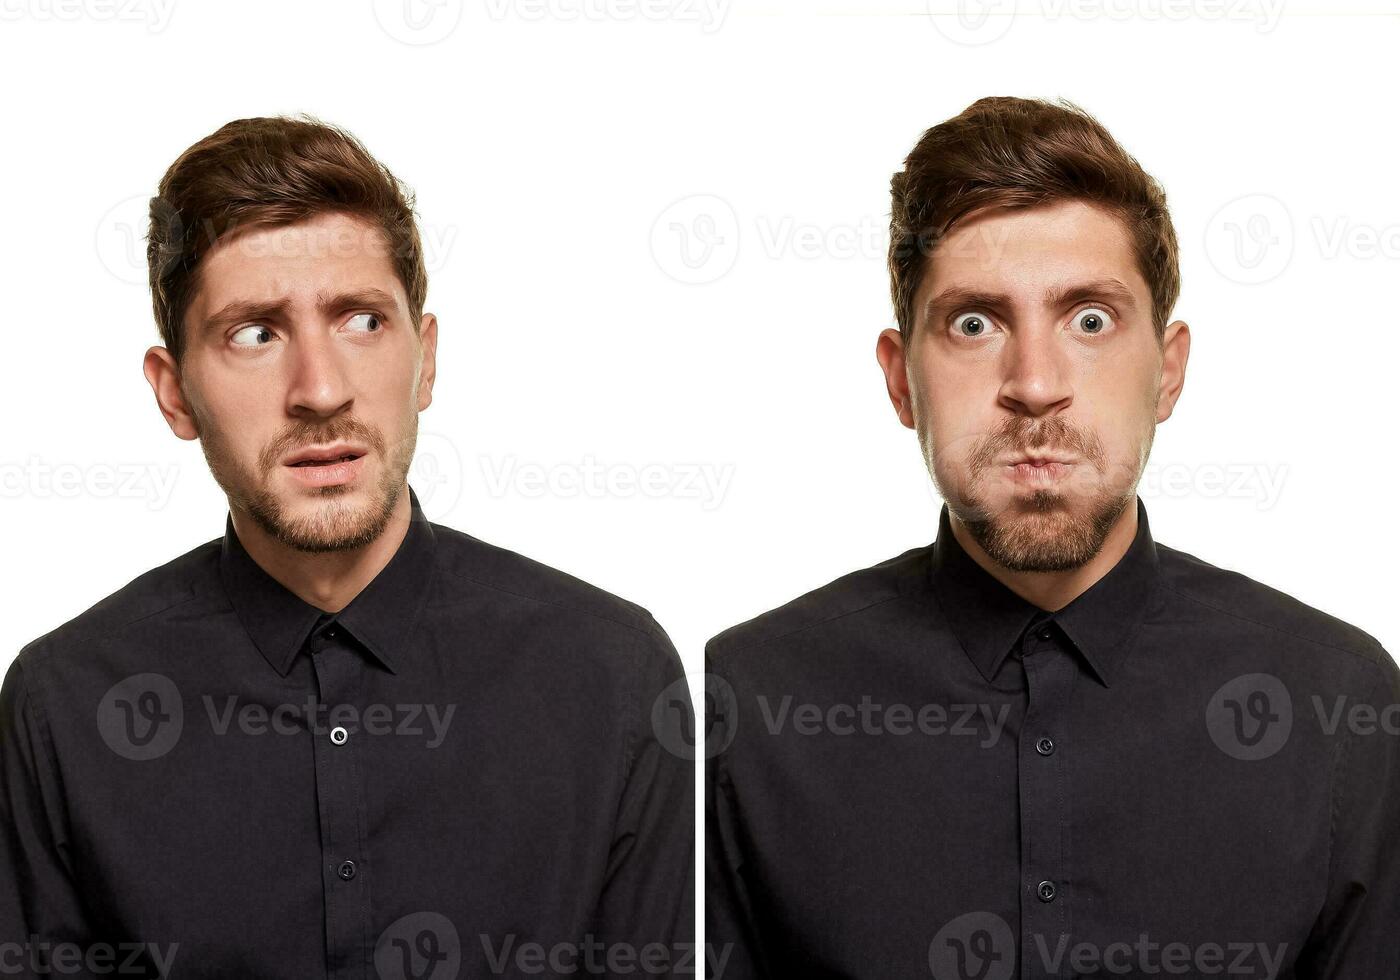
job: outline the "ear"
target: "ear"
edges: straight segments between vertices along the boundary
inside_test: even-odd
[[[1188,325],[1184,321],[1178,320],[1169,324],[1163,334],[1163,359],[1157,401],[1157,422],[1164,422],[1170,417],[1183,388],[1190,347],[1190,334]]]
[[[185,440],[197,440],[199,435],[193,416],[188,407],[180,384],[180,372],[173,356],[167,348],[158,345],[148,349],[144,357],[143,370],[146,378],[151,386],[161,413],[176,436]]]
[[[882,331],[877,341],[876,357],[885,375],[888,394],[901,423],[912,430],[915,426],[906,361],[906,349],[903,337],[898,330],[891,328]]]
[[[437,334],[437,322],[434,314],[426,313],[422,315],[419,337],[422,353],[419,376],[418,401],[417,410],[421,412],[431,405],[433,386],[435,382]]]

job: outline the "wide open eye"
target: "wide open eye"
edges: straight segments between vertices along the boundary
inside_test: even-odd
[[[1101,308],[1093,307],[1088,307],[1076,313],[1073,322],[1087,334],[1094,335],[1106,332],[1113,326],[1113,317]]]
[[[985,335],[990,329],[990,321],[985,315],[978,313],[967,313],[958,315],[953,321],[952,328],[956,334],[966,337],[976,337]]]

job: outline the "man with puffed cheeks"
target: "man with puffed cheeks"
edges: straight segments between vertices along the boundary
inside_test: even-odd
[[[1169,975],[1368,980],[1400,977],[1400,669],[1375,637],[1275,589],[1154,541],[1138,488],[1157,426],[1169,419],[1183,390],[1191,336],[1185,321],[1171,318],[1179,290],[1177,242],[1162,189],[1090,114],[1070,103],[993,96],[926,131],[893,179],[889,271],[898,327],[882,331],[875,350],[898,421],[915,432],[942,503],[935,541],[847,575],[714,637],[707,646],[707,696],[717,707],[707,723],[707,943],[730,953],[725,977],[936,978],[940,980]],[[1300,544],[1298,561],[1327,561],[1323,536]]]
[[[0,697],[0,973],[251,978],[435,978],[522,973],[540,962],[595,976],[645,962],[650,975],[679,975],[693,958],[694,763],[684,758],[689,696],[676,650],[647,610],[523,556],[428,520],[408,479],[420,415],[433,400],[439,322],[423,310],[427,279],[411,193],[349,133],[306,116],[237,119],[188,148],[167,171],[152,202],[148,256],[155,314],[163,343],[145,352],[145,375],[171,431],[199,444],[229,504],[223,534],[152,570],[23,649],[8,670]]]

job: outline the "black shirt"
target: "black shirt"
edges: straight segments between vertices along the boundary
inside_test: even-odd
[[[979,566],[955,541],[944,504],[936,543],[853,573],[715,637],[707,647],[709,718],[707,815],[707,940],[716,959],[727,954],[725,980],[753,977],[934,978],[945,980],[1099,976],[1260,976],[1396,980],[1400,963],[1400,670],[1374,637],[1253,580],[1153,542],[1140,498],[1136,537],[1112,570],[1062,609],[1048,613],[1022,599]]]
[[[120,965],[196,978],[432,978],[527,974],[537,961],[549,972],[622,973],[629,961],[666,975],[693,953],[694,770],[653,719],[654,703],[687,704],[681,662],[666,635],[645,610],[531,560],[427,520],[410,488],[413,517],[407,535],[386,568],[340,612],[328,615],[285,589],[250,558],[227,519],[225,534],[141,576],[60,628],[25,646],[6,676],[0,708],[0,975],[112,975]]]

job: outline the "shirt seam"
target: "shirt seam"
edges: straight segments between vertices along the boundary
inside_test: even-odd
[[[63,784],[57,765],[57,751],[52,741],[50,717],[43,699],[45,690],[43,679],[37,671],[32,671],[23,664],[19,664],[19,674],[27,705],[33,714],[40,739],[37,749],[42,758],[38,760],[46,769],[56,785]],[[63,856],[62,862],[66,872],[76,880],[76,869],[71,862],[68,847],[72,842],[66,793],[61,794],[64,810],[62,817],[62,838],[55,842]]]
[[[651,624],[645,627],[636,625],[615,617],[576,606],[566,604],[515,591],[474,578],[444,567],[444,572],[458,580],[508,595],[608,622],[634,631],[649,638],[655,638],[659,626],[649,612],[645,614],[651,620]]]
[[[207,596],[207,592],[197,592],[152,611],[129,619],[123,619],[113,626],[102,628],[85,626],[75,629],[73,639],[83,639],[95,635],[104,635],[114,630],[124,629],[151,618],[171,611],[185,604]],[[52,655],[52,648],[55,644],[51,638],[75,620],[70,620],[40,637],[24,648],[30,651],[28,655],[36,664],[45,660]],[[82,619],[81,613],[74,619]]]
[[[1206,607],[1229,617],[1279,633],[1294,639],[1299,639],[1314,645],[1348,654],[1383,672],[1383,666],[1365,652],[1285,630],[1275,625],[1251,618],[1209,602],[1199,597],[1180,590],[1162,580],[1162,587],[1186,599]]]
[[[1348,726],[1350,736],[1344,741],[1333,769],[1330,797],[1327,873],[1323,897],[1324,914],[1331,899],[1335,869],[1334,864],[1336,853],[1335,840],[1340,814],[1347,802],[1346,791],[1346,779],[1352,759],[1352,747],[1359,736],[1355,730]],[[1377,678],[1368,689],[1367,703],[1374,703],[1373,696],[1379,688],[1382,678]],[[1321,949],[1329,954],[1334,944],[1332,936],[1325,936]]]
[[[868,611],[886,603],[906,598],[918,591],[931,591],[931,582],[929,577],[933,545],[925,545],[912,550],[919,553],[913,567],[901,569],[898,576],[895,594],[872,600],[860,606],[816,621],[787,629],[769,636],[731,646],[730,642],[722,639],[725,634],[764,617],[762,614],[712,637],[708,646],[727,646],[734,652],[751,650],[796,634],[836,622],[846,617]],[[796,602],[820,592],[845,578],[881,568],[885,563],[861,569],[795,598],[792,602]],[[902,555],[892,560],[897,561],[906,556]]]
[[[864,605],[826,618],[818,621],[789,629],[779,633],[734,646],[722,641],[716,646],[729,646],[732,652],[749,651],[818,627],[829,625],[847,617],[866,612],[887,603],[907,598],[916,591],[917,587],[880,599],[874,600]],[[711,641],[721,640],[719,635]]]

